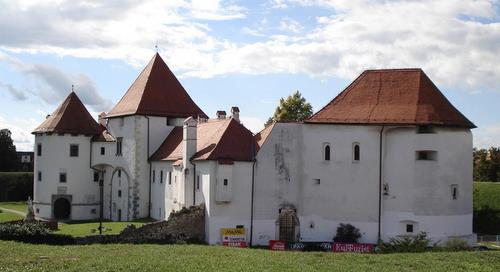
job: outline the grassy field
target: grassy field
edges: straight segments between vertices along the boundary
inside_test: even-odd
[[[42,271],[176,271],[500,271],[500,251],[474,252],[393,254],[353,254],[281,252],[275,252],[264,250],[227,248],[216,246],[180,245],[109,245],[63,246],[31,245],[14,242],[0,241],[0,270],[11,271],[23,270]]]
[[[495,210],[500,210],[500,183],[486,182],[474,182],[474,209],[476,210],[481,208],[487,206]]]
[[[2,222],[6,222],[11,221],[23,219],[23,217],[19,215],[5,211],[1,211],[3,212],[0,212],[0,223]]]
[[[91,221],[93,222],[86,221],[82,222],[60,223],[59,226],[59,230],[54,233],[65,234],[77,237],[81,236],[94,235],[98,234],[97,228],[98,228],[100,222]],[[139,227],[150,221],[148,220],[138,220],[130,222],[103,222],[104,229],[103,234],[117,234],[123,230],[128,224],[133,224],[137,227]]]
[[[16,210],[22,212],[26,213],[27,211],[27,206],[26,201],[21,201],[17,202],[0,202],[0,207],[8,209]]]

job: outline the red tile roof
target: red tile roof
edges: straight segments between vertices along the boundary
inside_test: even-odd
[[[114,142],[116,139],[112,136],[104,125],[100,124],[99,123],[99,128],[101,132],[97,135],[95,135],[92,139],[93,142]]]
[[[107,117],[113,117],[131,115],[144,115],[174,117],[187,117],[191,116],[196,117],[208,118],[206,114],[197,106],[157,52],[125,94],[115,106],[107,115]]]
[[[312,123],[356,124],[421,125],[441,125],[474,128],[476,126],[457,110],[446,98],[421,69],[388,69],[386,70],[368,70],[364,72],[342,92],[329,103],[305,122]]]
[[[40,133],[66,133],[77,134],[96,135],[100,133],[101,131],[97,122],[92,117],[76,94],[72,91],[59,107],[41,124],[32,132],[33,134]]]
[[[252,149],[255,145],[252,133],[241,124],[231,118],[220,120],[210,120],[206,122],[197,124],[197,151],[191,159],[195,160],[248,161],[252,161]],[[155,153],[151,156],[150,160],[156,161],[161,160],[166,160],[173,161],[182,159],[182,153],[183,149],[182,142],[182,127],[176,127],[167,137]]]
[[[260,150],[270,134],[276,123],[272,123],[255,135],[256,147],[257,150],[256,151]]]

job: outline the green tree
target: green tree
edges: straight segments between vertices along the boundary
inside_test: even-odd
[[[0,132],[0,171],[13,171],[17,170],[18,162],[15,145],[13,143],[10,130],[6,129],[1,129]]]
[[[303,97],[299,91],[295,91],[292,95],[288,96],[286,99],[282,98],[280,99],[280,103],[276,109],[273,116],[269,118],[265,125],[267,126],[273,122],[284,121],[302,121],[310,117],[313,112],[311,104]]]
[[[500,182],[500,148],[496,147],[491,147],[488,149],[474,149],[473,155],[474,161],[474,181],[481,181]]]

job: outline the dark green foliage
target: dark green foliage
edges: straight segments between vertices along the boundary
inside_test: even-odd
[[[380,242],[378,246],[380,252],[385,253],[391,253],[412,252],[422,252],[426,251],[429,247],[431,241],[427,238],[427,234],[425,232],[421,232],[414,236],[404,235],[390,238],[388,242]]]
[[[27,172],[0,172],[0,201],[26,201],[29,197],[33,198],[33,173]]]
[[[340,223],[339,227],[338,225],[336,236],[335,235],[334,240],[335,242],[344,243],[357,243],[358,239],[362,236],[360,232],[357,228],[350,224],[346,224]]]
[[[313,112],[311,104],[304,99],[299,91],[295,91],[292,95],[288,96],[286,99],[282,98],[280,99],[280,103],[276,109],[273,116],[269,118],[265,125],[268,125],[274,122],[283,121],[302,121],[310,117]]]
[[[10,130],[6,129],[1,129],[0,132],[0,171],[16,171],[18,168],[18,160],[15,146],[13,143]]]
[[[497,235],[500,231],[500,211],[493,209],[487,206],[485,206],[480,209],[474,211],[473,230],[476,233],[483,235]]]
[[[0,239],[11,237],[31,236],[44,235],[51,233],[51,231],[43,225],[38,223],[27,223],[25,224],[10,223],[6,224],[0,224]]]
[[[488,150],[484,149],[474,149],[473,155],[474,159],[474,180],[479,181],[500,182],[500,148],[496,147],[490,147]]]
[[[474,211],[473,228],[474,232],[480,235],[496,235],[500,233],[500,184],[488,182],[475,182],[473,188],[473,205]]]

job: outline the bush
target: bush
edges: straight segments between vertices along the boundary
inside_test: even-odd
[[[358,239],[362,236],[360,232],[357,228],[350,224],[345,224],[341,223],[337,229],[337,233],[334,239],[335,242],[346,243],[357,243]]]
[[[407,252],[423,252],[427,250],[431,241],[427,238],[427,234],[425,232],[421,232],[414,236],[405,235],[394,237],[389,239],[389,242],[384,242],[382,241],[378,244],[380,252],[384,253]]]
[[[454,237],[449,239],[440,246],[436,248],[437,250],[450,251],[459,251],[470,250],[470,248],[466,241],[456,237]]]
[[[65,245],[74,244],[75,242],[73,237],[66,235],[53,234],[51,230],[44,225],[39,223],[9,223],[5,224],[0,224],[0,240],[10,240],[28,243],[37,244]]]
[[[33,172],[0,172],[0,201],[26,201],[30,196],[33,200]]]

